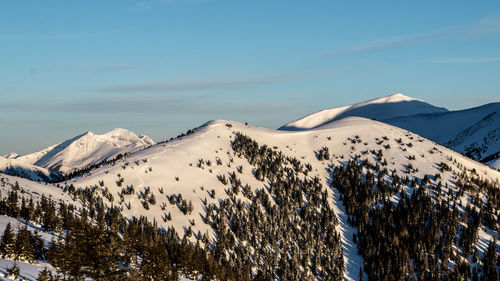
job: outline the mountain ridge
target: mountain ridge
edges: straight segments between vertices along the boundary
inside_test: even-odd
[[[98,164],[107,159],[112,158],[119,154],[130,153],[155,144],[152,139],[144,135],[137,136],[136,134],[128,130],[120,128],[116,128],[102,135],[98,135],[90,131],[81,134],[57,144],[52,145],[40,151],[21,156],[14,153],[8,153],[9,159],[13,159],[19,167],[25,165],[27,170],[31,170],[33,166],[42,168],[54,173],[61,173],[66,174],[90,165]]]
[[[442,112],[447,112],[447,108],[435,107],[421,100],[406,96],[400,93],[395,94],[345,106],[323,110],[307,115],[280,127],[278,130],[289,130],[293,131],[311,129],[321,126],[344,117],[352,116],[356,116],[374,119],[378,120],[421,113]]]
[[[454,182],[452,173],[459,171],[458,167],[463,166],[494,181],[500,180],[500,173],[437,144],[405,130],[380,122],[358,117],[348,117],[309,131],[299,132],[278,131],[225,120],[216,120],[210,121],[196,129],[194,133],[168,143],[154,146],[131,155],[113,165],[106,165],[81,178],[77,178],[68,182],[78,187],[94,186],[101,182],[113,193],[132,187],[141,194],[153,193],[157,204],[148,206],[148,210],[144,210],[143,204],[134,197],[123,197],[126,207],[122,210],[126,216],[136,216],[143,215],[165,227],[173,226],[179,233],[183,233],[190,225],[194,232],[209,233],[209,240],[216,239],[216,233],[202,220],[204,204],[217,204],[231,194],[224,179],[229,178],[241,165],[243,173],[236,173],[242,185],[248,184],[253,191],[257,192],[266,185],[266,181],[262,182],[255,178],[260,174],[243,159],[234,154],[232,146],[237,132],[247,135],[260,144],[281,152],[288,157],[295,157],[303,162],[312,165],[307,177],[313,178],[317,175],[323,185],[328,186],[328,165],[341,166],[358,154],[382,165],[383,159],[377,160],[376,151],[380,149],[387,160],[387,169],[396,171],[403,176],[409,169],[409,175],[419,181],[440,173],[440,179],[452,187]],[[355,245],[349,243],[356,232],[352,227],[345,224],[339,228],[342,236],[347,280],[356,280],[362,262]],[[182,215],[176,205],[171,205],[164,198],[178,197],[180,193],[184,201],[193,203],[193,214]],[[334,193],[331,203],[342,222],[346,222],[348,215],[341,205],[341,201],[338,193]],[[317,159],[323,147],[329,147],[329,164]],[[439,163],[448,163],[452,171],[442,171]],[[240,193],[235,200],[241,199],[245,203],[245,197]],[[164,218],[168,215],[171,220],[165,222]],[[115,196],[114,205],[120,204]],[[212,190],[215,198],[210,198]],[[121,182],[119,187],[115,182]]]
[[[500,124],[500,103],[491,103],[469,109],[450,111],[446,109],[430,105],[421,100],[416,99],[399,94],[375,99],[347,106],[316,112],[282,126],[279,130],[299,131],[320,128],[327,124],[351,115],[375,119],[410,131],[455,150],[474,159],[489,164],[492,168],[500,169],[500,150],[498,133],[500,129],[497,124]],[[421,108],[411,111],[406,109],[415,106]],[[418,103],[416,104],[404,104],[406,103]],[[460,145],[465,142],[468,145]]]
[[[347,117],[311,130],[296,132],[269,129],[226,120],[212,120],[195,129],[192,133],[168,142],[156,144],[125,156],[58,184],[48,184],[53,195],[78,202],[86,195],[103,210],[118,210],[127,219],[146,218],[162,229],[174,230],[191,243],[200,243],[214,253],[235,263],[242,262],[266,270],[267,274],[281,276],[293,261],[287,254],[288,249],[295,252],[296,258],[308,266],[288,273],[300,279],[313,275],[324,280],[321,275],[338,276],[339,268],[346,268],[339,280],[358,280],[360,269],[368,270],[369,276],[377,276],[377,272],[364,266],[371,264],[359,249],[358,235],[368,235],[356,227],[356,216],[348,202],[365,202],[361,199],[349,201],[349,189],[344,189],[341,182],[350,178],[338,177],[343,170],[363,173],[353,177],[353,184],[377,176],[378,180],[364,187],[378,193],[383,198],[366,206],[402,203],[419,197],[422,192],[437,202],[444,202],[440,209],[458,205],[458,212],[463,213],[467,202],[479,203],[468,194],[475,184],[469,180],[481,178],[498,185],[500,173],[486,166],[414,133],[382,122],[359,117]],[[484,256],[487,243],[496,234],[482,225],[477,232],[478,242],[473,244],[479,259]],[[321,242],[333,241],[332,247],[310,242],[314,229],[321,229],[320,233],[331,233],[322,237]],[[43,194],[43,185],[19,179],[20,187],[27,191],[34,190]],[[323,252],[314,267],[314,256],[306,254],[314,249],[314,245]],[[457,243],[451,250],[455,256],[461,253]],[[16,182],[16,177],[7,177],[10,183]],[[262,262],[275,257],[277,262]],[[330,268],[335,273],[327,273],[324,268]],[[339,248],[343,262],[339,265]],[[273,250],[276,241],[283,241]],[[433,206],[424,210],[434,212]],[[449,271],[457,267],[451,263]],[[363,165],[351,170],[352,165]],[[286,237],[295,237],[291,242]],[[88,204],[88,198],[81,204]],[[392,258],[388,255],[379,258]]]

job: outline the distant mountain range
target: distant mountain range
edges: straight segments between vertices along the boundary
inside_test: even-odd
[[[399,93],[396,94],[346,106],[319,111],[296,120],[282,126],[277,130],[284,131],[294,131],[315,130],[338,120],[352,116],[368,118],[396,126],[418,134],[433,141],[463,154],[475,160],[500,170],[500,103],[493,103],[465,110],[451,111],[445,108],[432,105],[422,100],[416,99]],[[61,176],[83,168],[98,164],[122,154],[134,152],[155,144],[151,138],[143,135],[139,136],[128,130],[118,128],[102,135],[97,135],[90,131],[37,152],[21,156],[14,152],[7,154],[0,158],[0,171],[14,175],[18,175],[35,180],[55,180]]]
[[[4,171],[8,171],[12,174],[16,173],[29,175],[33,179],[41,179],[52,178],[58,174],[67,174],[79,169],[113,158],[120,154],[131,153],[155,144],[152,139],[144,135],[138,136],[132,132],[125,129],[118,128],[102,135],[97,135],[90,131],[37,152],[22,156],[20,156],[16,153],[10,153],[0,158],[0,168]]]
[[[323,110],[306,116],[282,126],[278,130],[293,131],[311,130],[348,116],[356,116],[375,119],[413,132],[495,168],[500,169],[500,102],[485,105],[465,110],[450,111],[445,108],[433,106],[423,101],[399,94],[375,99],[369,101],[342,107]]]

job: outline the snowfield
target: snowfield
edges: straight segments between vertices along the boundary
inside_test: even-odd
[[[463,113],[449,112],[445,109],[432,106],[421,101],[399,94],[354,105],[316,113],[288,124],[278,130],[247,125],[237,122],[222,120],[210,121],[198,128],[192,133],[169,142],[156,144],[147,137],[138,135],[123,129],[117,129],[103,135],[96,135],[89,132],[34,154],[23,156],[9,155],[9,159],[0,157],[0,168],[17,163],[33,173],[49,173],[54,170],[67,172],[109,159],[117,155],[128,153],[125,157],[96,168],[80,176],[58,184],[44,184],[12,176],[0,174],[2,195],[6,194],[18,182],[24,197],[32,196],[37,201],[42,194],[56,201],[61,200],[81,208],[81,204],[60,187],[73,185],[76,189],[95,188],[102,193],[106,207],[119,206],[124,216],[129,218],[144,216],[164,228],[173,227],[181,235],[191,228],[193,233],[207,234],[211,243],[217,240],[214,230],[204,220],[206,205],[216,204],[229,197],[228,187],[221,179],[238,170],[238,177],[243,185],[248,184],[253,192],[259,189],[268,190],[267,182],[256,179],[255,168],[243,157],[239,157],[234,151],[232,145],[238,131],[260,144],[311,165],[308,178],[318,177],[329,195],[328,199],[339,221],[338,230],[341,236],[346,280],[357,280],[364,260],[358,253],[353,237],[357,230],[348,223],[348,216],[337,189],[329,189],[331,181],[331,168],[346,165],[348,161],[356,158],[386,167],[389,172],[385,179],[391,180],[391,173],[421,181],[425,178],[430,178],[430,186],[437,186],[439,180],[451,195],[459,190],[456,185],[460,176],[480,178],[500,184],[500,172],[437,143],[446,139],[435,135],[435,141],[423,137],[440,126],[452,126],[446,133],[448,137],[461,136],[449,145],[459,151],[482,144],[481,155],[485,156],[498,151],[499,142],[490,136],[498,138],[498,114],[455,126],[462,116],[478,116],[490,110],[494,105]],[[421,114],[391,119],[393,124],[400,126],[414,124],[420,134],[381,122],[361,117],[348,117],[361,113],[371,118],[376,111],[381,113],[374,118],[382,119],[401,115],[403,111],[409,114]],[[44,263],[34,265],[19,263],[21,275],[32,281],[43,267]],[[481,256],[495,233],[483,227],[479,233],[478,249]],[[193,205],[192,212],[184,214],[179,205],[170,199],[180,197]],[[0,215],[0,232],[10,220],[14,227],[23,222]],[[473,199],[466,193],[458,208],[463,213],[466,205]],[[13,262],[0,259],[0,277]],[[328,149],[330,156],[328,160],[320,160],[317,153],[324,148]],[[244,202],[250,201],[240,192],[234,196]],[[408,185],[403,190],[410,196],[415,189]],[[390,200],[395,203],[399,200],[400,193],[395,193]],[[44,240],[49,241],[55,234],[43,233]],[[145,193],[155,197],[154,204],[145,198]],[[491,137],[482,142],[476,135]],[[497,158],[487,164],[500,165]],[[432,123],[437,125],[433,129],[424,126]],[[194,242],[196,237],[190,236],[190,240]],[[444,164],[451,169],[442,169]],[[31,230],[38,226],[29,225]],[[395,112],[393,106],[400,107]],[[500,248],[500,238],[496,245]],[[381,107],[388,110],[380,112]]]
[[[181,234],[191,225],[194,232],[208,233],[211,240],[216,238],[211,228],[203,222],[204,206],[202,202],[215,203],[227,197],[225,185],[218,180],[217,175],[228,175],[241,165],[244,172],[239,176],[243,184],[249,183],[253,190],[265,187],[265,183],[257,181],[247,161],[235,156],[232,151],[231,142],[234,138],[234,132],[241,132],[251,137],[261,145],[266,145],[312,165],[312,177],[317,174],[323,181],[324,186],[328,186],[328,164],[342,165],[356,154],[375,162],[375,156],[369,151],[382,150],[388,162],[388,169],[404,175],[409,163],[419,170],[410,175],[421,180],[425,175],[432,176],[440,172],[442,181],[453,188],[456,181],[456,174],[461,172],[460,166],[467,167],[467,172],[474,170],[481,176],[497,183],[500,179],[500,172],[465,157],[453,151],[405,130],[382,123],[359,117],[349,117],[312,130],[296,132],[278,131],[222,120],[211,121],[197,129],[195,133],[165,144],[156,145],[135,153],[113,165],[106,165],[86,176],[65,182],[83,188],[103,184],[113,195],[113,201],[105,201],[109,205],[119,205],[125,216],[146,216],[165,228],[172,226]],[[356,280],[359,269],[362,265],[362,259],[357,253],[356,245],[352,243],[352,234],[356,231],[348,225],[345,211],[336,193],[330,200],[340,221],[339,230],[342,236],[346,269],[346,280]],[[181,194],[183,199],[193,202],[194,211],[190,214],[184,215],[177,205],[169,204],[168,195]],[[140,196],[148,187],[158,202],[145,210]],[[332,159],[329,163],[318,161],[314,153],[326,145],[332,154]],[[137,193],[120,197],[121,191],[133,186]],[[440,162],[446,163],[454,168],[449,172],[442,172],[439,167]],[[198,167],[199,160],[210,161],[211,165],[202,165]],[[172,220],[165,221],[166,214],[171,214]],[[356,136],[360,141],[353,145],[350,140],[354,140]],[[215,190],[215,197],[211,198],[208,193]],[[485,232],[484,239],[488,242],[490,237]],[[247,200],[241,193],[237,198]],[[414,156],[416,160],[409,160],[409,156]]]

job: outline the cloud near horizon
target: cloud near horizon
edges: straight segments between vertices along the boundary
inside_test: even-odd
[[[8,111],[20,111],[40,112],[47,116],[48,112],[56,114],[59,113],[113,115],[156,114],[163,114],[168,115],[181,114],[186,114],[199,115],[208,114],[212,115],[217,114],[263,114],[268,113],[273,114],[277,110],[290,109],[300,104],[297,102],[270,101],[265,103],[246,100],[238,101],[231,101],[227,99],[213,99],[211,95],[190,95],[188,96],[178,96],[172,97],[156,96],[140,97],[134,96],[118,97],[114,98],[110,97],[93,97],[73,99],[41,100],[19,100],[0,104],[0,109]]]
[[[97,88],[97,92],[106,93],[156,93],[182,91],[193,91],[210,90],[223,89],[250,88],[269,84],[290,82],[324,75],[333,71],[334,70],[316,70],[297,72],[283,73],[275,75],[256,77],[248,77],[229,79],[199,80],[176,82],[145,82],[125,84],[112,86],[108,86]]]
[[[68,67],[56,68],[55,71],[69,72],[78,73],[88,73],[109,72],[113,72],[131,70],[139,70],[144,68],[140,66],[130,65],[108,65],[106,66],[101,66],[79,67]]]

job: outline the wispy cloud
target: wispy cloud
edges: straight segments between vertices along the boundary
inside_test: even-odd
[[[198,3],[202,3],[212,1],[210,0],[146,0],[144,1],[140,1],[136,3],[136,8],[146,10],[150,9],[157,5],[162,4],[185,4]]]
[[[377,41],[368,42],[361,44],[338,49],[322,54],[325,56],[330,56],[347,55],[378,52],[392,49],[396,49],[435,42],[441,41],[466,39],[493,34],[500,33],[500,17],[490,17],[488,18],[484,18],[475,22],[465,24],[446,27],[441,29],[423,33],[400,36],[382,39]]]
[[[82,72],[113,72],[120,71],[133,70],[137,70],[143,68],[143,67],[131,65],[111,65],[107,66],[103,66],[81,67],[67,67],[54,69],[57,71],[68,72],[73,72],[77,73]]]
[[[192,91],[209,90],[233,88],[249,88],[269,84],[288,82],[319,76],[330,72],[333,70],[312,70],[314,71],[309,71],[290,73],[285,73],[271,76],[253,77],[238,78],[232,79],[208,80],[204,80],[177,82],[147,82],[126,84],[104,87],[97,89],[98,92],[113,93],[155,93],[181,91]]]
[[[127,29],[118,29],[114,30],[97,31],[83,32],[61,33],[46,33],[26,34],[4,35],[0,35],[0,41],[14,41],[37,40],[41,41],[62,40],[86,40],[90,38],[94,38],[107,37],[122,33],[128,31]]]
[[[249,77],[237,79],[230,79],[194,81],[175,83],[140,83],[97,88],[98,92],[83,96],[68,96],[49,99],[35,96],[14,98],[10,100],[0,103],[0,112],[10,112],[14,115],[27,112],[47,118],[60,118],[69,114],[73,117],[90,116],[107,116],[103,119],[112,119],[118,116],[122,118],[133,118],[133,116],[143,118],[156,118],[160,116],[167,118],[192,118],[196,116],[201,120],[207,120],[217,118],[248,118],[254,120],[274,120],[276,112],[292,112],[296,108],[304,106],[303,102],[270,98],[264,103],[257,101],[251,96],[237,96],[236,100],[233,91],[208,91],[212,89],[226,89],[245,88],[277,83],[283,83],[322,76],[336,71],[336,69],[321,69],[308,71],[285,73],[259,77]]]
[[[500,57],[483,57],[479,58],[449,58],[429,59],[423,60],[423,62],[431,63],[446,64],[458,64],[479,63],[487,63],[500,62]]]
[[[277,111],[290,110],[300,105],[298,102],[286,101],[269,101],[265,103],[247,100],[235,101],[221,97],[215,98],[211,95],[185,95],[181,96],[166,97],[164,96],[150,96],[146,97],[128,96],[116,98],[109,97],[99,98],[96,97],[52,100],[21,100],[10,102],[0,103],[0,109],[13,112],[16,111],[24,112],[28,111],[33,112],[43,112],[45,116],[59,116],[60,113],[82,114],[86,115],[88,114],[105,115],[109,116],[114,115],[124,115],[128,116],[137,114],[153,116],[162,115],[168,116],[201,115],[216,116],[225,115],[266,114],[273,115]]]

